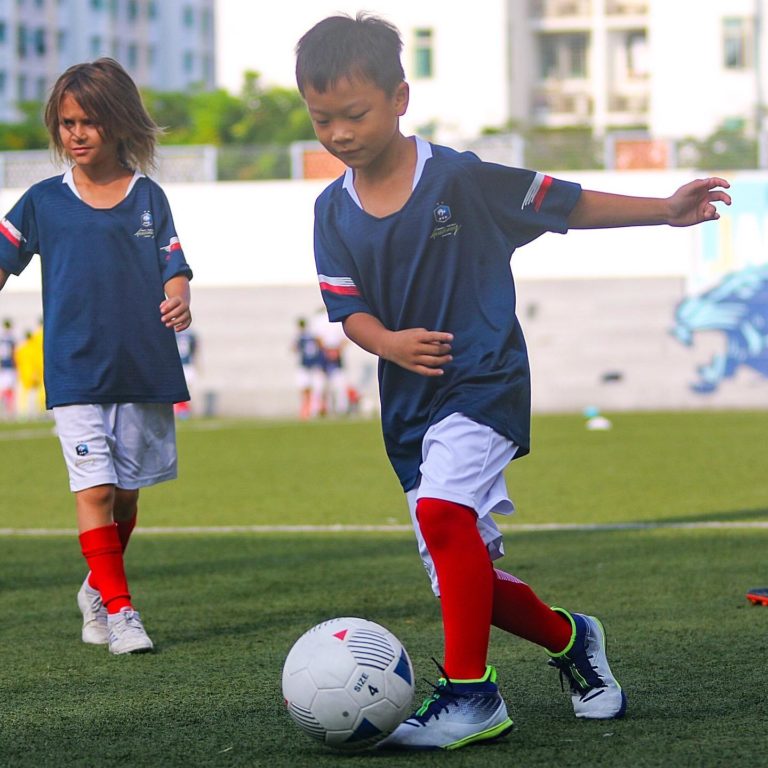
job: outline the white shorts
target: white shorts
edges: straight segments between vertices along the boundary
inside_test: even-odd
[[[504,474],[505,469],[518,450],[518,446],[489,427],[478,423],[459,413],[454,413],[429,428],[424,437],[422,447],[421,479],[419,485],[406,494],[421,558],[429,576],[434,594],[440,595],[434,566],[421,533],[416,516],[417,500],[423,497],[446,500],[469,507],[478,514],[477,527],[492,560],[500,558],[504,553],[502,535],[490,513],[508,515],[514,512],[514,505],[508,495]]]
[[[15,390],[17,378],[16,370],[11,368],[0,368],[0,392],[8,390]]]
[[[70,489],[75,492],[99,485],[112,485],[125,490],[133,490],[175,478],[177,474],[177,461],[173,404],[121,403],[117,404],[91,404],[54,407],[53,412],[70,482]]]

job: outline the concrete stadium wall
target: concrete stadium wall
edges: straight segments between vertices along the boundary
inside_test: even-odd
[[[536,411],[572,411],[595,405],[603,410],[717,407],[764,407],[768,399],[768,380],[746,368],[709,395],[696,394],[689,386],[697,379],[696,369],[726,347],[723,335],[717,332],[697,334],[693,348],[684,347],[670,335],[675,307],[683,297],[699,250],[702,227],[689,229],[651,228],[547,235],[517,252],[512,261],[518,285],[518,310],[530,347],[534,385],[533,404]],[[194,326],[201,344],[199,376],[192,390],[198,412],[280,418],[297,413],[296,362],[292,347],[297,317],[313,314],[321,305],[312,255],[313,202],[326,182],[280,182],[167,185],[183,249],[194,269],[193,292]],[[14,317],[20,333],[41,315],[37,261],[19,278],[12,277],[0,297],[0,316]],[[676,174],[582,174],[577,178],[585,187],[632,194],[666,195],[689,177]],[[364,392],[368,409],[376,409],[375,359],[350,345],[346,357],[351,381]],[[22,191],[1,190],[0,207],[7,211]],[[716,232],[733,230],[723,222],[704,225]]]
[[[725,346],[718,334],[701,336],[691,348],[684,347],[670,335],[676,303],[684,296],[682,278],[523,280],[518,283],[518,311],[528,340],[533,380],[533,407],[535,412],[571,412],[597,405],[602,411],[764,407],[768,401],[768,380],[745,369],[710,395],[697,394],[689,387],[696,379],[696,368]],[[198,374],[192,390],[195,411],[212,415],[276,418],[297,416],[296,359],[292,349],[297,317],[314,313],[320,305],[319,290],[313,286],[197,287],[194,294],[194,324],[200,343]],[[376,411],[376,359],[350,344],[346,356],[350,381],[363,392],[367,411]],[[40,312],[38,295],[30,292],[14,292],[2,295],[0,315],[15,317],[19,330],[33,325]]]

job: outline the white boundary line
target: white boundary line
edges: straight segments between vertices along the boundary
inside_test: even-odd
[[[152,535],[162,535],[191,534],[198,535],[244,533],[347,533],[366,532],[399,533],[412,531],[411,525],[276,525],[141,527],[136,528],[137,533]],[[744,522],[694,522],[648,522],[604,524],[529,524],[500,526],[504,533],[564,531],[575,532],[601,532],[669,529],[681,530],[720,529],[759,529],[768,530],[768,521]],[[25,536],[48,536],[71,535],[78,533],[75,529],[35,528],[0,528],[0,537]]]

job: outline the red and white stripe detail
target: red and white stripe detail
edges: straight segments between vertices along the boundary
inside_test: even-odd
[[[345,295],[360,296],[359,290],[352,279],[348,277],[334,277],[318,274],[318,278],[321,291],[325,291],[340,295]]]
[[[524,208],[529,205],[533,205],[535,211],[539,211],[542,205],[550,187],[553,181],[552,177],[537,171],[532,183],[527,192],[523,201],[521,208]]]
[[[6,218],[3,218],[0,222],[0,233],[17,248],[19,247],[23,239],[21,232]]]

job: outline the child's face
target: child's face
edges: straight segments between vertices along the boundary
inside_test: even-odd
[[[392,96],[369,80],[343,78],[322,93],[309,86],[304,88],[304,96],[317,138],[329,152],[354,169],[366,168],[376,161],[399,134],[399,118],[405,113],[408,102],[408,86],[404,83],[400,84]]]
[[[59,135],[63,148],[77,166],[94,168],[101,167],[109,167],[115,164],[119,164],[116,142],[109,142],[104,139],[99,130],[99,125],[85,113],[78,103],[69,93],[65,93],[61,100],[59,107]]]

